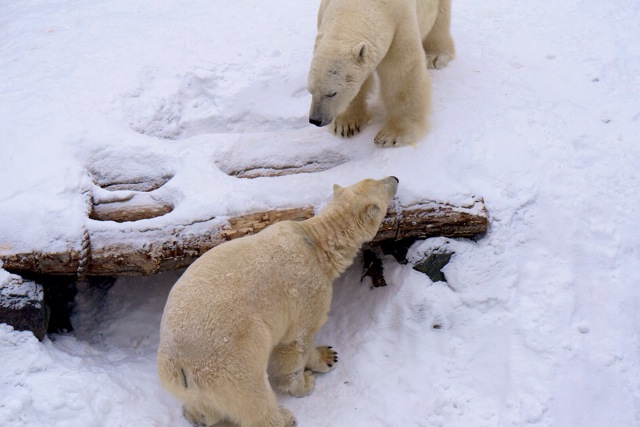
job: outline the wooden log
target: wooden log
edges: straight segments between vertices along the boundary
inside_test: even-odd
[[[108,231],[90,231],[90,253],[89,258],[79,249],[58,253],[14,253],[0,252],[0,259],[5,270],[23,273],[74,275],[78,272],[78,266],[83,264],[83,273],[90,275],[146,275],[186,267],[206,251],[226,241],[258,232],[269,225],[284,220],[303,220],[313,216],[315,210],[312,206],[248,214],[228,219],[227,224],[221,227],[217,221],[212,220],[207,223],[186,224],[166,230],[131,231],[118,237]],[[405,206],[392,204],[374,240],[376,242],[407,239],[421,239],[438,236],[453,237],[472,237],[487,232],[488,222],[483,200],[473,198],[466,207],[428,201]]]
[[[136,221],[158,217],[166,214],[172,211],[173,207],[168,204],[159,203],[155,200],[145,203],[140,203],[135,197],[130,200],[123,202],[104,203],[94,204],[89,216],[92,219],[103,221],[128,222]]]

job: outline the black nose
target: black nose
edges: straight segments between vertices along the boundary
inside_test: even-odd
[[[315,119],[310,117],[309,122],[312,124],[316,126],[321,127],[322,125],[322,121],[320,120]]]
[[[393,176],[390,177],[394,179],[395,179],[397,183],[399,183],[399,179],[397,177]]]

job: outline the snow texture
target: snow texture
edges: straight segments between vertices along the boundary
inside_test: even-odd
[[[432,131],[415,147],[380,150],[371,143],[381,121],[379,113],[364,133],[346,141],[307,124],[306,76],[311,58],[318,1],[215,1],[31,0],[0,3],[0,252],[62,251],[81,246],[83,228],[124,239],[130,230],[155,229],[246,212],[322,203],[329,197],[332,183],[347,185],[366,177],[398,176],[400,201],[408,203],[420,199],[456,202],[483,196],[490,214],[490,231],[479,242],[440,238],[416,243],[407,254],[414,263],[435,246],[455,253],[444,271],[449,283],[436,282],[390,258],[383,259],[388,287],[372,289],[355,266],[337,280],[329,319],[317,341],[335,346],[341,358],[336,370],[318,377],[315,393],[302,399],[279,395],[280,402],[292,410],[302,426],[640,426],[640,181],[640,50],[640,3],[634,1],[541,0],[534,2],[453,0],[453,31],[458,57],[442,70],[432,71],[433,93]],[[120,278],[111,289],[80,289],[73,333],[52,335],[41,343],[31,334],[0,324],[0,426],[187,426],[178,403],[158,385],[155,362],[159,321],[168,292],[180,271],[146,278]],[[107,198],[129,197],[112,184],[153,183],[152,188],[137,188],[174,208],[170,213],[150,220],[119,224],[87,219],[87,194]],[[271,169],[291,171],[286,176],[249,178]]]

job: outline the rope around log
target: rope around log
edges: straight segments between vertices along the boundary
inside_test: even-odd
[[[83,227],[83,232],[79,263],[78,264],[77,273],[76,271],[77,280],[80,281],[84,280],[87,274],[90,260],[91,256],[91,251],[90,236],[88,231],[86,227]]]

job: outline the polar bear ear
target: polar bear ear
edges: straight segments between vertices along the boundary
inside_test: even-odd
[[[372,219],[373,219],[377,218],[380,213],[381,209],[379,205],[374,203],[370,204],[367,208],[367,216]]]
[[[354,46],[352,50],[352,53],[357,62],[362,62],[366,59],[368,52],[368,48],[367,43],[363,41]]]
[[[334,196],[338,196],[344,189],[344,188],[337,184],[334,184],[333,186],[333,190]]]

